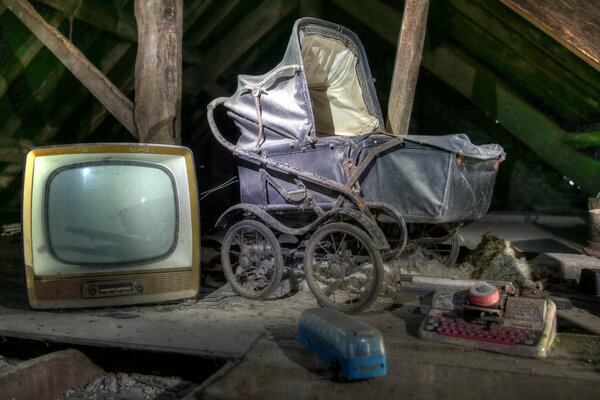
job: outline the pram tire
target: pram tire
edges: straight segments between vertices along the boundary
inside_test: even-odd
[[[304,259],[305,276],[308,285],[320,306],[331,308],[349,314],[356,314],[368,308],[378,296],[382,286],[384,274],[382,257],[374,242],[365,231],[351,224],[342,222],[335,222],[323,226],[316,230],[307,243]],[[337,299],[333,291],[327,292],[333,285],[340,286],[339,282],[343,282],[345,289],[345,294]],[[325,268],[327,272],[326,283],[317,270],[318,261],[328,259]],[[353,283],[361,280],[361,273],[368,277],[367,284],[351,286]],[[357,259],[366,259],[361,265],[354,265]],[[364,266],[372,266],[370,280],[368,270],[365,270]],[[319,254],[320,250],[326,253]],[[358,270],[360,275],[355,276]]]
[[[443,242],[436,241],[428,242],[419,242],[419,238],[423,236],[430,236],[430,233],[436,230],[437,234],[431,236],[436,237],[443,236],[452,231],[453,227],[448,224],[413,224],[412,228],[417,231],[416,239],[412,245],[424,252],[429,258],[437,260],[448,267],[454,267],[458,258],[460,250],[460,246],[459,231],[456,227],[456,231]]]
[[[227,280],[237,294],[247,299],[258,300],[265,298],[272,294],[281,283],[284,263],[280,245],[277,239],[271,230],[261,222],[254,220],[242,220],[230,227],[226,234],[222,245],[221,254],[222,267]],[[244,271],[257,271],[259,279],[247,282],[243,282],[239,273],[240,268]],[[262,285],[257,290],[256,284]],[[250,277],[252,273],[245,275]],[[239,251],[233,250],[237,248]]]

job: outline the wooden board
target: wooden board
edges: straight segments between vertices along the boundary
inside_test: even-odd
[[[600,71],[600,8],[596,1],[580,0],[545,1],[541,0],[500,0],[507,6],[564,45],[596,69]]]

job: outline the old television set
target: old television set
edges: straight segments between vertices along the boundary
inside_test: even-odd
[[[167,302],[195,296],[199,289],[199,216],[197,186],[192,152],[186,147],[143,144],[81,144],[75,145],[36,148],[27,153],[23,189],[23,238],[27,288],[30,305],[36,309],[89,307]]]

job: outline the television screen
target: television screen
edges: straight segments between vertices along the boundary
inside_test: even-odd
[[[34,149],[27,156],[24,184],[23,219],[26,271],[30,304],[35,308],[85,307],[99,305],[133,304],[166,301],[195,296],[199,286],[199,231],[197,189],[192,153],[184,147],[143,144],[98,144],[49,147]]]

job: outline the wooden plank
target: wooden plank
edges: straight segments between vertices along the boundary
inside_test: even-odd
[[[597,1],[579,0],[544,1],[540,0],[501,0],[505,5],[565,46],[593,67],[600,71],[600,24],[600,10]]]
[[[32,34],[14,53],[12,58],[5,65],[0,72],[1,76],[0,85],[0,97],[4,96],[8,87],[27,67],[33,59],[39,52],[43,48],[43,44]],[[56,16],[48,22],[51,26],[58,28],[60,24],[65,20],[64,16]],[[0,3],[4,7],[4,3]]]
[[[406,0],[403,15],[402,27],[400,32],[388,105],[387,131],[400,135],[404,135],[408,133],[416,86],[427,25],[427,18],[429,7],[429,0]]]
[[[600,130],[595,132],[590,132],[579,134],[569,135],[566,139],[564,143],[576,149],[583,149],[596,147],[600,148]]]
[[[556,114],[567,120],[586,120],[594,110],[592,96],[582,96],[582,92],[589,92],[590,87],[581,91],[567,86],[568,80],[559,76],[559,68],[540,68],[529,62],[527,53],[515,51],[490,34],[487,27],[483,27],[476,24],[457,13],[450,17],[451,37],[460,43],[462,47],[483,60],[505,76],[509,82],[518,87],[525,93],[543,103]]]
[[[572,74],[588,84],[594,85],[598,85],[598,72],[564,46],[550,37],[545,33],[521,17],[509,8],[498,2],[491,2],[484,0],[477,0],[477,6],[498,20],[510,25],[511,30],[515,32],[521,39],[529,45],[534,47],[543,54],[542,58],[552,60],[560,65]]]
[[[525,100],[493,73],[454,46],[444,43],[433,50],[425,47],[423,55],[422,65],[437,77],[469,99],[480,108],[487,112],[503,126],[545,161],[563,174],[569,177],[587,193],[594,196],[600,191],[600,162],[592,159],[561,144],[569,134],[561,129],[544,114]],[[401,15],[379,0],[365,0],[363,7],[349,6],[345,10],[391,44],[395,44],[397,36],[393,35],[394,26],[401,24]],[[488,92],[489,96],[473,96],[474,90]],[[352,3],[348,0],[332,0],[335,4]],[[361,12],[362,8],[370,10],[367,12]],[[385,24],[379,23],[386,20]]]
[[[126,128],[132,135],[136,136],[136,129],[133,116],[133,103],[122,94],[79,50],[55,28],[48,24],[33,8],[26,0],[2,0],[7,6],[65,65],[102,103]]]
[[[193,94],[198,93],[207,83],[215,80],[224,71],[234,63],[251,47],[265,35],[283,18],[291,13],[297,6],[296,1],[276,0],[267,0],[262,2],[258,8],[252,12],[252,18],[245,18],[225,37],[214,46],[210,50],[205,56],[203,65],[189,67],[184,70],[184,93]]]
[[[391,7],[379,0],[365,0],[361,2],[353,0],[332,0],[330,1],[344,11],[348,13],[366,25],[373,31],[390,43],[396,46],[402,21],[402,13]]]
[[[112,312],[108,309],[84,310],[72,310],[66,313],[49,312],[24,309],[16,310],[0,306],[0,336],[67,344],[159,352],[164,352],[211,358],[240,358],[265,331],[258,320],[252,321],[248,318],[242,318],[232,313],[224,315],[215,312],[214,304],[199,303],[188,307],[181,305],[171,307],[157,306],[147,306],[122,309],[117,312]]]
[[[564,145],[564,141],[568,134],[504,83],[501,79],[451,44],[445,42],[433,51],[425,52],[422,65],[457,91],[475,102],[477,106],[487,112],[503,126],[537,154],[540,158],[571,179],[591,196],[600,192],[600,161],[594,160]],[[473,97],[473,93],[486,92],[486,96]]]
[[[300,5],[300,15],[303,17],[307,17],[322,18],[324,11],[324,2],[320,0],[300,0],[299,7]]]
[[[201,26],[196,30],[193,33],[186,41],[192,46],[199,46],[215,28],[222,24],[223,21],[242,0],[230,0],[221,4],[214,14]]]
[[[182,68],[183,0],[157,0],[153,1],[137,0],[134,2],[136,19],[138,23],[138,49],[135,68],[135,120],[138,130],[138,141],[148,143],[181,144],[181,112]]]
[[[485,1],[480,1],[452,0],[451,6],[449,34],[480,59],[484,59],[497,70],[556,112],[556,114],[579,119],[593,119],[595,114],[600,114],[598,99],[600,95],[600,84],[598,72],[585,65],[585,69],[591,70],[596,78],[591,81],[584,79],[588,75],[572,71],[564,65],[568,58],[577,58],[568,52],[558,59],[548,52],[543,45],[554,41],[547,37],[538,38],[541,42],[535,42],[529,34],[531,29],[524,33],[514,29],[516,15],[510,20],[500,20],[497,15],[497,8],[506,8],[499,4],[491,4]]]
[[[114,34],[122,38],[133,41],[137,41],[137,32],[135,20],[131,15],[118,8],[97,0],[34,0],[37,2],[48,6],[61,12],[67,16],[80,20],[103,30]]]
[[[70,388],[83,386],[93,380],[106,374],[104,370],[96,365],[80,351],[73,349],[69,349],[55,352],[22,362],[13,367],[6,368],[0,372],[0,398],[7,399],[25,399],[52,400],[63,394]]]
[[[184,8],[183,31],[184,33],[188,31],[194,24],[198,19],[215,0],[196,0],[192,2],[189,1],[184,3]]]

